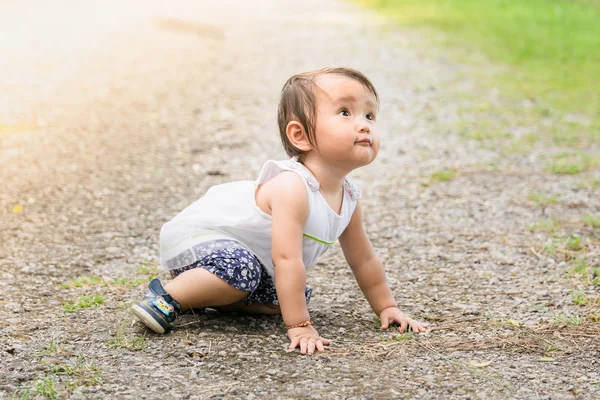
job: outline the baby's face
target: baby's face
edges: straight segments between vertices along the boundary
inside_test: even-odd
[[[343,167],[349,170],[368,164],[374,160],[379,150],[379,138],[377,133],[376,124],[377,103],[374,95],[358,81],[341,75],[328,74],[316,78],[317,116],[315,133],[317,146],[316,151],[324,162]]]

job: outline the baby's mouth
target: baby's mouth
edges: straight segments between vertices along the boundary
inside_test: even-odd
[[[372,139],[370,138],[366,138],[359,140],[354,143],[357,144],[371,146],[372,142]]]

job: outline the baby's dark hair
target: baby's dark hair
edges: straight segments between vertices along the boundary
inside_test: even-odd
[[[360,72],[351,68],[337,67],[330,67],[302,73],[292,76],[284,85],[282,89],[278,109],[278,122],[280,134],[283,146],[286,152],[290,157],[297,156],[302,160],[304,152],[293,145],[288,138],[286,132],[286,127],[290,121],[298,121],[302,126],[307,136],[308,142],[315,146],[316,141],[315,133],[316,117],[316,112],[315,79],[319,76],[329,74],[334,74],[344,76],[357,81],[363,85],[375,98],[377,105],[379,104],[379,99],[378,94],[374,86],[366,76]]]

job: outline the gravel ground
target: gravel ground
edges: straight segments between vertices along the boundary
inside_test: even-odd
[[[590,399],[600,397],[598,287],[590,283],[599,261],[600,236],[597,227],[582,218],[600,213],[598,173],[592,166],[580,174],[562,175],[548,172],[552,157],[565,149],[536,145],[524,153],[505,152],[505,136],[475,141],[461,133],[459,122],[484,116],[488,126],[508,128],[513,139],[560,123],[550,113],[538,118],[532,101],[509,102],[472,79],[474,66],[453,62],[413,32],[396,30],[380,18],[344,2],[319,0],[217,1],[142,2],[40,1],[1,2],[0,73],[0,271],[2,326],[0,330],[0,398],[149,399],[166,397],[193,399],[323,399],[454,398]],[[370,76],[381,93],[382,150],[376,162],[353,175],[362,186],[367,229],[382,259],[402,310],[430,322],[432,329],[419,337],[380,331],[337,247],[308,274],[315,293],[309,309],[321,335],[335,340],[326,353],[307,357],[284,351],[288,343],[280,317],[207,314],[182,316],[179,328],[163,337],[146,332],[128,310],[144,294],[147,281],[158,273],[158,236],[161,225],[216,183],[256,177],[265,159],[283,159],[275,122],[278,91],[292,73],[329,65],[351,65]],[[584,271],[573,269],[585,255]],[[583,123],[580,116],[570,116],[570,123]],[[598,151],[595,141],[585,151]]]

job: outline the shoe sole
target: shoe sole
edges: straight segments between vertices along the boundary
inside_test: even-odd
[[[165,333],[165,328],[159,324],[151,314],[147,311],[138,305],[133,305],[132,308],[133,313],[136,315],[141,322],[156,333],[161,334]]]

